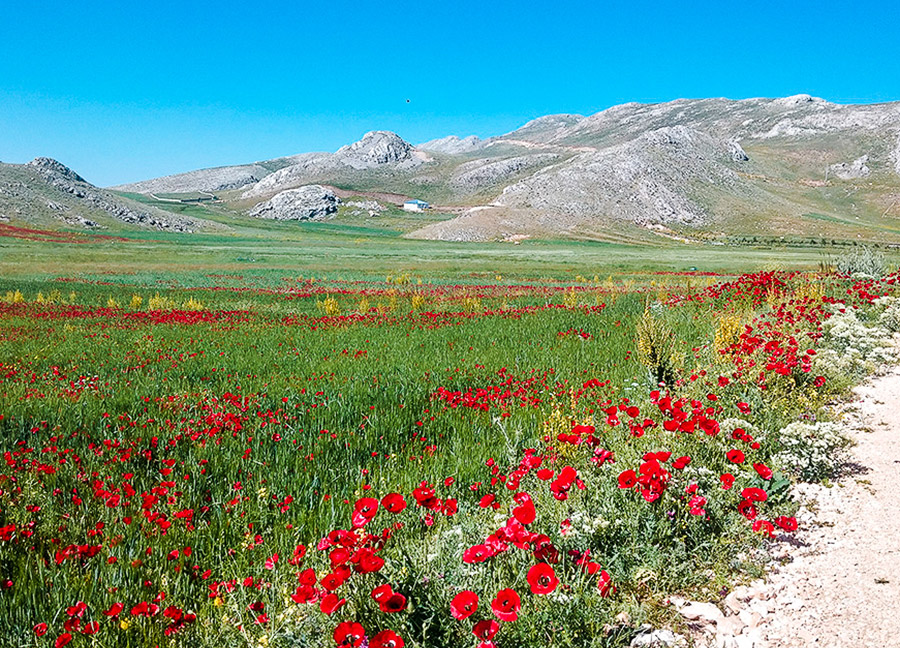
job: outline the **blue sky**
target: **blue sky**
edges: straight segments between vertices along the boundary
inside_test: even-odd
[[[0,26],[0,161],[21,163],[41,154],[57,158],[98,185],[109,185],[204,167],[246,162],[309,151],[332,151],[374,129],[392,130],[414,143],[450,134],[488,136],[506,132],[537,116],[560,112],[589,114],[626,101],[656,102],[679,98],[781,96],[806,92],[840,103],[900,100],[900,2],[813,2],[565,2],[448,1],[382,2],[148,2],[141,6],[110,0],[82,2],[8,2]]]

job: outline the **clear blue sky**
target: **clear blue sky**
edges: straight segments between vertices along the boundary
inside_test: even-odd
[[[312,2],[149,2],[37,0],[5,3],[0,28],[0,161],[21,163],[39,155],[55,157],[97,184],[109,185],[204,167],[240,163],[309,151],[332,151],[373,129],[391,129],[413,143],[450,134],[487,136],[506,132],[535,117],[559,112],[589,114],[626,101],[656,102],[680,98],[778,96],[807,92],[839,103],[900,100],[900,2],[835,1],[801,2],[655,2],[507,2],[503,0],[454,1]]]

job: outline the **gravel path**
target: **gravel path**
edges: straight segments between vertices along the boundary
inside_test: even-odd
[[[769,589],[775,592],[773,613],[763,627],[764,645],[790,647],[814,646],[827,648],[900,647],[900,478],[900,371],[896,369],[855,389],[857,398],[847,409],[847,420],[855,428],[854,437],[858,445],[852,449],[854,462],[848,475],[832,488],[812,487],[807,490],[812,506],[817,509],[814,522],[805,525],[797,539],[803,544],[782,551],[788,561],[769,577]]]
[[[718,607],[709,603],[692,602],[672,597],[672,601],[683,615],[697,646],[732,648],[900,648],[900,367],[855,388],[853,401],[841,409],[856,442],[844,476],[833,486],[799,484],[793,492],[803,505],[797,515],[800,526],[797,534],[780,536],[780,541],[769,549],[775,561],[766,578],[734,589]],[[631,645],[652,645],[649,634]],[[661,645],[679,645],[664,640]]]

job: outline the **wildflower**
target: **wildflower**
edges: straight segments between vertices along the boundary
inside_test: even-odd
[[[486,619],[476,622],[473,628],[473,634],[479,639],[483,641],[489,641],[496,635],[500,628],[499,624],[495,621],[491,619]]]
[[[510,588],[506,588],[499,591],[497,595],[492,601],[491,605],[493,613],[502,621],[512,622],[518,620],[518,612],[521,607],[520,597],[516,591]]]
[[[553,592],[558,585],[559,581],[552,567],[545,563],[538,563],[530,568],[527,576],[527,580],[533,594],[540,595],[545,595]]]
[[[473,614],[478,609],[478,596],[473,591],[465,590],[457,594],[451,602],[451,615],[458,620],[464,620]]]
[[[405,644],[403,639],[395,632],[391,630],[383,630],[372,637],[368,648],[402,648]]]
[[[343,621],[335,629],[333,635],[333,639],[338,646],[345,646],[353,648],[358,648],[362,645],[365,634],[364,628],[359,623]]]

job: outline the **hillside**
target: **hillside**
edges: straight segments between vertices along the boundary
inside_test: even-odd
[[[569,114],[542,116],[507,134],[486,138],[449,136],[415,146],[389,131],[375,131],[333,153],[304,153],[254,163],[206,169],[114,187],[108,193],[85,184],[93,198],[69,205],[74,193],[58,185],[82,182],[71,178],[53,180],[56,200],[40,188],[28,188],[28,178],[46,186],[49,166],[2,165],[8,180],[2,212],[42,214],[42,218],[90,227],[103,214],[130,223],[175,229],[196,229],[200,222],[187,223],[183,215],[167,215],[171,199],[214,193],[219,214],[251,226],[259,220],[342,220],[350,213],[354,224],[366,221],[359,209],[338,209],[342,197],[363,196],[374,202],[363,210],[375,225],[379,214],[409,198],[420,198],[434,204],[433,217],[404,221],[400,230],[410,237],[458,241],[514,240],[561,237],[595,240],[659,241],[665,239],[728,242],[779,238],[900,243],[900,103],[843,106],[805,95],[776,99],[684,99],[662,104],[622,104],[589,116]],[[126,200],[125,193],[147,197],[143,206]]]
[[[222,227],[192,217],[179,215],[139,203],[92,185],[74,171],[57,161],[49,158],[37,158],[25,164],[0,164],[0,222],[54,229],[65,228],[83,228],[89,230],[136,228],[181,232],[190,232],[217,229]]]

